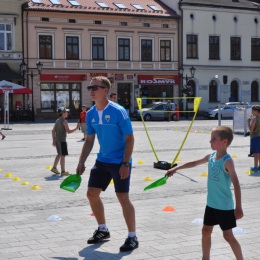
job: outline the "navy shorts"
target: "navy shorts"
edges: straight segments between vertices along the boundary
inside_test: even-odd
[[[60,155],[64,156],[68,155],[67,144],[67,142],[57,142],[56,140],[56,148],[58,155]]]
[[[250,153],[260,153],[260,136],[256,137],[250,139]]]
[[[222,230],[222,231],[229,230],[235,227],[236,227],[236,220],[234,212],[234,210],[220,210],[212,208],[208,206],[206,206],[204,217],[204,225],[209,226],[219,225]]]
[[[110,183],[111,179],[113,179],[114,183],[115,192],[123,193],[127,193],[129,192],[130,184],[131,168],[131,164],[129,167],[129,171],[130,171],[128,178],[122,180],[120,179],[119,170],[122,164],[116,164],[106,163],[98,161],[97,160],[95,164],[91,170],[88,185],[88,187],[100,188],[103,191],[105,191]]]

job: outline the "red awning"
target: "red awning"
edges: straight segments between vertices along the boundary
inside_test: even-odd
[[[0,81],[0,94],[2,94],[8,91],[11,94],[32,94],[32,90],[23,86],[10,82],[3,80],[4,81]]]

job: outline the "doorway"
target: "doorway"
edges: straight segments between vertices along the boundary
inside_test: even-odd
[[[126,97],[131,104],[131,98],[130,94],[132,83],[119,83],[117,84],[117,88],[118,104],[119,104],[124,107],[125,99],[126,99]],[[131,113],[131,109],[130,107],[130,111]]]

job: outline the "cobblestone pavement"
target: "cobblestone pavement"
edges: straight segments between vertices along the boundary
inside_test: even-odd
[[[123,243],[127,235],[127,231],[119,204],[115,196],[113,185],[109,185],[108,190],[102,194],[106,212],[107,223],[112,237],[105,242],[95,245],[89,245],[85,243],[97,227],[86,196],[87,182],[90,169],[94,163],[99,146],[96,142],[86,164],[86,171],[82,177],[82,184],[75,194],[62,190],[58,187],[64,178],[53,176],[46,166],[52,165],[57,150],[52,147],[51,132],[54,122],[45,122],[39,119],[36,123],[9,124],[12,130],[2,130],[7,137],[0,143],[1,155],[0,166],[1,170],[0,175],[0,259],[30,259],[34,260],[43,259],[64,259],[73,260],[84,259],[89,260],[108,259],[167,259],[194,260],[201,259],[201,224],[191,224],[193,220],[203,218],[207,190],[206,186],[207,178],[200,176],[202,172],[207,172],[207,165],[202,165],[192,169],[185,170],[168,179],[167,184],[161,187],[143,192],[143,188],[151,183],[143,180],[148,176],[155,180],[165,175],[165,171],[153,168],[153,163],[157,161],[149,142],[141,122],[133,121],[135,140],[130,196],[136,209],[137,227],[137,233],[140,244],[139,248],[132,252],[120,253],[119,248]],[[259,202],[260,174],[248,175],[247,171],[253,164],[253,159],[248,157],[250,139],[241,135],[236,135],[229,151],[234,159],[242,190],[242,199],[245,218],[238,221],[238,227],[246,233],[235,235],[241,244],[245,259],[249,260],[260,259],[260,247]],[[189,119],[176,122],[148,122],[146,125],[159,160],[171,162],[176,155],[190,123]],[[210,130],[217,124],[217,120],[196,120],[178,158],[182,162],[202,157],[211,151],[209,144]],[[212,238],[212,244],[211,259],[216,260],[234,259],[231,250],[223,238],[219,227],[215,227]],[[66,159],[66,170],[74,173],[83,143],[79,140],[84,136],[78,131],[68,136],[68,143],[69,155]],[[63,220],[51,222],[46,219],[55,214]],[[176,212],[163,212],[166,205],[175,208]],[[71,128],[76,125],[76,121],[70,120],[69,124]],[[34,185],[40,186],[42,190],[31,190]],[[25,181],[30,182],[30,185],[20,185]],[[10,172],[13,176],[9,178],[4,176]],[[19,177],[21,181],[15,181],[13,177]]]

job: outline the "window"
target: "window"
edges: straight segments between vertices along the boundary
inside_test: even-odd
[[[39,38],[39,58],[42,59],[52,59],[52,36],[46,35],[40,35]]]
[[[218,85],[216,81],[214,80],[212,80],[209,85],[209,102],[217,102],[217,85]]]
[[[109,7],[106,3],[102,2],[96,2],[100,7],[104,8],[108,8]]]
[[[96,21],[93,22],[96,24],[102,24],[102,21],[101,21],[96,20]]]
[[[118,39],[118,48],[119,52],[118,56],[120,61],[129,61],[130,59],[130,39]]]
[[[49,18],[45,17],[42,17],[41,20],[47,22],[49,22]]]
[[[161,40],[160,43],[160,60],[163,61],[171,61],[171,41],[169,40]]]
[[[231,37],[231,60],[241,60],[241,38],[239,37]]]
[[[79,37],[67,36],[66,39],[66,59],[71,60],[78,60],[79,58]]]
[[[92,38],[92,59],[95,60],[103,60],[105,59],[104,50],[104,38],[100,38],[96,37],[94,38]]]
[[[233,100],[231,101],[235,102],[238,102],[238,85],[237,81],[232,81],[231,84],[231,91],[230,96]]]
[[[141,5],[137,4],[130,4],[138,10],[144,10],[144,9]]]
[[[258,102],[259,100],[259,88],[258,83],[257,81],[253,81],[251,85],[251,102]]]
[[[6,24],[0,23],[0,50],[5,51],[11,51],[12,49],[12,24]]]
[[[59,0],[49,0],[53,3],[51,4],[60,5],[61,4]]]
[[[76,23],[76,20],[74,19],[69,19],[69,23]]]
[[[80,83],[41,83],[41,111],[44,112],[53,112],[57,111],[58,108],[63,107],[69,108],[72,116],[76,116],[80,113],[81,107],[81,87]]]
[[[121,22],[120,25],[123,26],[127,26],[127,22]]]
[[[148,5],[149,7],[155,11],[161,11],[161,9],[154,5]]]
[[[169,28],[169,25],[167,24],[162,24],[162,28]]]
[[[251,60],[254,61],[259,61],[260,59],[260,38],[252,38],[251,41]]]
[[[33,3],[37,3],[41,4],[42,3],[41,0],[32,0]]]
[[[121,3],[114,3],[114,5],[115,5],[120,9],[126,9],[126,6]]]
[[[209,36],[209,59],[216,60],[220,59],[219,58],[219,36]]]
[[[197,35],[187,35],[187,58],[198,58],[198,44],[197,46],[198,39]]]
[[[148,23],[144,23],[143,26],[146,27],[150,27],[150,24]]]
[[[141,40],[141,61],[152,61],[152,40],[147,40],[143,39],[145,40]]]
[[[82,5],[80,4],[75,0],[68,0],[72,6],[73,5],[77,6]]]

